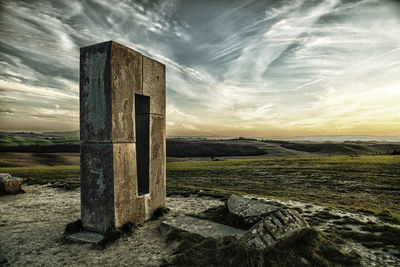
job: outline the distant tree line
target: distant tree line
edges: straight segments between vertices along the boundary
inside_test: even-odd
[[[7,147],[7,146],[0,147],[0,152],[8,152],[29,153],[80,153],[80,145],[78,144],[58,144],[56,145],[37,145],[15,146],[11,146]]]
[[[233,156],[248,156],[265,154],[267,153],[263,150],[251,145],[241,144],[226,144],[206,141],[194,142],[179,140],[167,140],[167,156],[176,157],[210,157]],[[0,147],[0,152],[38,153],[80,153],[80,144],[60,144],[58,145],[36,145]]]
[[[176,140],[167,140],[167,156],[174,157],[210,157],[233,156],[246,156],[267,154],[265,150],[260,149],[255,146],[244,144],[227,144],[215,142],[195,142]]]
[[[396,149],[394,149],[390,154],[388,150],[388,154],[393,155],[400,155],[400,150]]]

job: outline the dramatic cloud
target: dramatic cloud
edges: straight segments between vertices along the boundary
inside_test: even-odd
[[[281,136],[319,134],[367,134],[400,135],[400,74],[400,1],[348,0],[227,1],[181,1],[79,0],[62,1],[31,0],[21,1],[2,0],[0,4],[0,33],[0,130],[73,130],[79,128],[79,47],[113,39],[167,65],[167,130],[169,135]]]

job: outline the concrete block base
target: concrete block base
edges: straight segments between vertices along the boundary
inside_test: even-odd
[[[81,243],[99,244],[100,243],[104,240],[105,237],[102,235],[97,233],[89,232],[88,232],[84,231],[86,232],[81,232],[73,234],[70,235],[66,237],[67,240],[72,242]]]

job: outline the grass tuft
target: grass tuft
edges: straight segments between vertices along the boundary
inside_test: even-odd
[[[232,237],[227,237],[217,240],[210,238],[202,238],[201,236],[175,230],[170,233],[167,237],[167,242],[177,240],[181,242],[175,253],[176,255],[171,262],[165,262],[162,266],[265,266],[303,266],[307,265],[316,266],[355,265],[360,263],[358,254],[346,254],[340,251],[333,242],[329,241],[316,231],[312,230],[295,243],[283,250],[272,248],[263,250],[250,248],[245,244]]]

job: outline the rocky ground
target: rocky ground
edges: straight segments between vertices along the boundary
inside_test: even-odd
[[[366,226],[372,226],[379,229],[386,227],[390,227],[397,230],[395,234],[399,235],[400,225],[387,221],[384,216],[380,217],[372,214],[353,212],[349,212],[337,209],[324,207],[317,205],[312,205],[295,201],[284,201],[275,199],[263,198],[265,200],[274,204],[281,205],[298,210],[309,223],[312,227],[329,235],[333,235],[340,239],[336,244],[345,252],[354,252],[361,256],[361,262],[363,266],[400,266],[400,245],[386,244],[380,241],[374,240],[370,237],[380,236],[381,232],[372,233],[365,230]],[[351,237],[355,235],[356,241]]]
[[[98,265],[111,266],[157,266],[172,253],[172,247],[168,247],[158,229],[161,220],[149,221],[145,223],[132,234],[121,238],[104,249],[93,248],[90,244],[72,244],[64,242],[62,237],[66,224],[80,218],[80,190],[68,191],[42,186],[24,186],[25,194],[2,196],[0,200],[0,240],[1,258],[6,259],[5,266],[84,266],[89,265],[94,266]],[[221,201],[215,199],[203,197],[168,197],[167,202],[171,210],[167,216],[172,216],[182,213],[198,213],[210,207],[221,205]]]
[[[88,244],[76,244],[64,242],[63,235],[66,224],[80,218],[80,189],[69,191],[38,185],[31,186],[24,186],[25,194],[11,195],[0,197],[0,261],[6,266],[58,266],[62,265],[73,266],[95,265],[116,266],[157,266],[172,254],[175,245],[165,243],[165,236],[159,232],[159,226],[162,219],[148,221],[136,229],[133,234],[126,235],[102,249],[94,247]],[[280,201],[268,199],[265,200],[297,209],[316,228],[329,234],[333,234],[346,227],[352,231],[359,231],[363,224],[370,222],[399,228],[400,226],[385,222],[373,215],[345,212],[340,210],[290,201]],[[399,248],[394,245],[381,244],[380,247],[368,248],[350,238],[344,240],[340,245],[343,250],[354,251],[363,257],[362,263],[366,266],[399,266]],[[172,196],[167,198],[167,204],[171,211],[165,217],[171,217],[180,214],[197,213],[224,203],[214,198],[192,196],[188,197]]]

